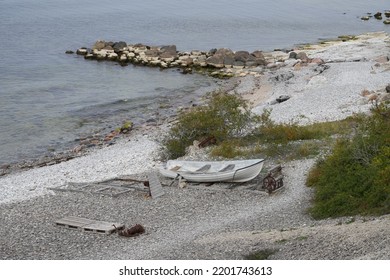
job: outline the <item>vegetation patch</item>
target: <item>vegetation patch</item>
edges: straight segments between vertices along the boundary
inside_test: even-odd
[[[374,214],[380,215],[390,213],[390,109],[389,104],[382,104],[374,107],[370,116],[360,117],[359,122],[352,137],[344,137],[338,140],[330,154],[318,161],[315,167],[311,170],[307,179],[307,185],[315,188],[314,206],[310,209],[310,213],[317,219],[361,214],[365,215]]]
[[[263,250],[256,251],[245,256],[244,257],[245,260],[266,260],[277,251],[270,249],[265,249]]]
[[[188,111],[180,113],[177,123],[171,129],[164,141],[165,150],[167,158],[176,158],[185,155],[186,147],[192,145],[194,140],[201,141],[212,137],[217,145],[232,139],[243,136],[254,122],[254,117],[250,111],[249,107],[245,100],[236,94],[228,94],[222,91],[216,91],[209,94],[209,98],[206,105],[193,108]],[[220,149],[231,149],[226,146]],[[228,151],[234,153],[234,150]]]
[[[317,123],[303,126],[294,121],[286,123],[276,123],[270,118],[271,112],[266,110],[258,117],[252,114],[246,101],[236,94],[229,94],[220,90],[209,94],[206,104],[181,113],[164,141],[166,158],[177,158],[185,155],[187,147],[192,145],[195,140],[213,139],[210,155],[215,158],[266,158],[278,161],[286,161],[312,157],[320,157],[314,167],[309,173],[306,184],[314,188],[315,194],[313,201],[313,206],[309,211],[313,217],[318,219],[332,217],[375,214],[379,215],[390,213],[390,113],[389,104],[375,104],[370,115],[355,115],[344,120],[331,122]]]

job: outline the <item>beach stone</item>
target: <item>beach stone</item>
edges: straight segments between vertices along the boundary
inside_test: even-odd
[[[176,56],[177,54],[177,49],[176,45],[165,45],[167,46],[162,46],[160,49],[160,54],[164,54],[169,55],[172,57],[172,56]]]
[[[112,46],[110,45],[106,45],[106,46],[101,49],[101,50],[105,50],[107,52],[114,52],[114,50]]]
[[[279,103],[283,103],[282,102],[286,101],[291,98],[289,95],[282,95],[277,98],[276,97],[276,101]]]
[[[198,56],[196,57],[203,55],[203,53],[201,51],[197,50],[192,50],[191,53],[191,55]]]
[[[382,18],[382,13],[380,12],[378,12],[374,14],[374,17],[379,20],[383,19]]]
[[[208,53],[209,57],[210,56],[214,55],[217,51],[217,49],[215,48],[211,49],[210,49]]]
[[[118,56],[118,54],[116,53],[111,53],[107,55],[107,58],[110,60],[117,60]]]
[[[114,51],[116,52],[121,51],[125,48],[127,47],[127,43],[123,41],[119,41],[121,42],[115,42],[112,47],[113,47]]]
[[[92,46],[92,50],[100,50],[104,48],[106,46],[106,42],[104,41],[98,40],[100,41],[96,41],[94,45]]]
[[[90,53],[87,53],[84,57],[84,59],[94,59],[94,55]]]
[[[150,49],[145,51],[145,55],[148,57],[158,57],[159,55],[159,51],[154,49],[152,49],[154,50]]]
[[[207,57],[206,63],[207,61],[207,65],[217,68],[223,68],[224,66],[224,57],[222,55],[218,54],[214,54],[214,55],[208,58]]]
[[[238,51],[234,54],[234,58],[236,61],[240,61],[245,63],[249,58],[250,56],[249,52],[245,51]]]
[[[77,48],[76,54],[80,55],[84,55],[88,54],[88,52],[87,48],[79,48],[78,50]]]
[[[320,65],[325,63],[325,61],[323,59],[319,58],[314,58],[310,60],[310,63],[312,63]]]
[[[289,53],[289,58],[292,59],[297,59],[297,53],[293,51]]]
[[[361,17],[361,20],[368,21],[370,17],[368,16],[365,16]]]
[[[390,93],[390,84],[388,84],[385,89],[386,89],[386,92],[389,93]]]
[[[390,11],[385,11],[384,13],[387,18],[390,18]]]
[[[390,20],[384,20],[383,23],[386,24],[390,24]]]
[[[66,54],[74,54],[74,51],[70,50],[65,51]]]
[[[303,62],[308,62],[309,59],[306,53],[304,52],[299,52],[298,54],[297,52],[296,59],[299,59]]]

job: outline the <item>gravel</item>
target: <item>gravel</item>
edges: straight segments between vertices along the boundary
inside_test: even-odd
[[[113,197],[89,193],[59,192],[48,189],[63,186],[68,182],[87,182],[103,180],[121,175],[131,175],[138,178],[146,178],[146,172],[156,169],[159,164],[159,140],[165,128],[161,127],[155,130],[134,132],[131,138],[109,147],[94,151],[85,156],[55,165],[42,167],[0,177],[0,259],[204,259],[242,259],[250,253],[265,250],[272,250],[271,259],[390,259],[390,216],[372,217],[349,217],[316,221],[306,213],[311,204],[312,190],[305,186],[305,177],[316,159],[307,159],[282,163],[284,176],[285,188],[271,195],[259,190],[260,182],[252,182],[239,186],[216,184],[210,186],[189,184],[186,188],[179,188],[176,183],[170,186],[170,180],[160,177],[166,194],[156,199],[148,198],[143,191],[135,191]],[[362,87],[379,87],[390,80],[388,70],[375,74],[366,74],[374,62],[366,54],[366,59],[359,62],[331,63],[331,67],[318,75],[312,76],[316,65],[310,65],[282,83],[275,83],[268,94],[269,100],[257,106],[257,110],[269,106],[273,106],[272,117],[278,121],[289,120],[304,113],[309,122],[342,118],[356,111],[367,109],[359,94]],[[54,221],[67,216],[76,216],[110,222],[124,223],[128,227],[138,223],[145,227],[146,233],[134,238],[121,237],[116,234],[107,235],[68,229],[55,225]],[[288,101],[275,105],[271,105],[269,101],[287,91],[292,95]],[[269,82],[274,76],[293,71],[288,66],[268,73]],[[370,54],[380,55],[373,45],[369,45]],[[241,87],[247,86],[246,80],[242,78]],[[384,40],[374,41],[378,47]],[[350,52],[353,47],[346,43]],[[322,53],[324,57],[327,53],[323,48]],[[265,170],[272,164],[267,162]],[[338,54],[345,54],[339,49]],[[362,47],[356,43],[355,48]]]

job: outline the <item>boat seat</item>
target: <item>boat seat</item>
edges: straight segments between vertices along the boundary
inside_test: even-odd
[[[204,172],[208,171],[211,167],[211,165],[209,164],[207,164],[203,166],[195,171],[196,172]]]
[[[230,164],[226,166],[220,170],[219,171],[219,172],[223,172],[233,170],[235,168],[235,164]]]

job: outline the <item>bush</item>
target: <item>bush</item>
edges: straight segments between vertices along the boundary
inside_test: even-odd
[[[287,123],[276,123],[270,119],[271,110],[265,110],[258,118],[259,125],[257,131],[259,137],[265,141],[276,143],[286,143],[291,141],[304,140],[315,139],[319,139],[344,130],[345,130],[344,122],[340,122],[322,123],[303,126],[299,125],[296,121],[291,121]]]
[[[361,214],[385,214],[390,213],[390,112],[389,106],[384,105],[375,108],[370,116],[362,119],[356,131],[354,136],[350,139],[345,138],[337,142],[332,153],[323,160],[319,162],[311,171],[307,179],[307,185],[314,186],[315,190],[314,206],[310,210],[312,214],[315,218],[322,218]]]
[[[184,155],[186,147],[192,145],[194,140],[202,141],[207,138],[214,138],[217,144],[235,137],[242,136],[252,124],[254,118],[250,111],[249,107],[245,100],[238,95],[234,94],[228,94],[222,91],[217,91],[209,94],[209,100],[205,106],[196,107],[187,112],[181,113],[178,117],[178,121],[171,129],[163,143],[165,147],[167,158],[176,158]]]

